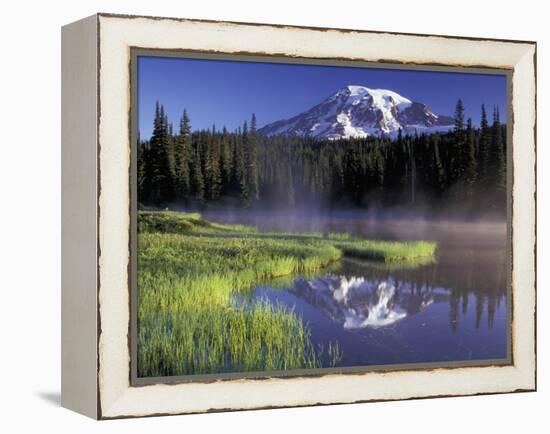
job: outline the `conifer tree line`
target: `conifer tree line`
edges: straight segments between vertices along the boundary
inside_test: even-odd
[[[415,207],[456,205],[482,211],[487,208],[504,210],[506,206],[506,125],[501,123],[498,108],[494,108],[490,122],[485,106],[481,106],[479,127],[475,127],[471,118],[464,119],[464,104],[459,100],[456,105],[453,130],[445,133],[404,135],[400,132],[396,138],[376,137],[324,140],[309,137],[265,136],[258,133],[256,115],[232,132],[214,127],[193,131],[189,114],[184,110],[176,129],[169,120],[162,105],[156,105],[151,138],[138,143],[138,192],[140,205],[164,206],[173,203],[201,207],[218,204],[239,206],[286,207],[302,207],[314,204],[326,207],[346,206],[365,208],[381,206]]]

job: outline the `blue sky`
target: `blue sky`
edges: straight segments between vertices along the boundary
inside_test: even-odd
[[[465,115],[472,118],[475,125],[479,124],[480,106],[484,102],[490,117],[494,106],[499,106],[502,121],[506,121],[506,75],[418,71],[387,69],[303,65],[140,56],[138,60],[138,118],[140,134],[143,139],[149,138],[151,134],[155,104],[157,100],[164,105],[169,118],[176,128],[184,108],[188,110],[193,130],[210,128],[214,123],[218,129],[225,125],[232,132],[255,112],[259,127],[274,121],[288,118],[307,110],[346,85],[361,85],[372,88],[384,88],[392,90],[414,101],[425,103],[437,114],[453,115],[455,105],[458,98],[462,98],[466,109]]]

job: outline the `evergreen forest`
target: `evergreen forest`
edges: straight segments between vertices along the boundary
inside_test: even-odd
[[[224,206],[292,209],[314,207],[318,209],[387,209],[396,207],[408,210],[451,210],[465,214],[490,212],[505,213],[506,206],[506,124],[501,123],[497,106],[489,116],[485,107],[481,106],[479,126],[475,126],[471,118],[465,119],[463,102],[458,99],[454,116],[454,129],[441,133],[404,135],[400,130],[396,137],[376,137],[323,140],[312,137],[264,136],[259,133],[255,114],[234,131],[214,126],[208,129],[193,130],[189,113],[184,110],[176,128],[168,118],[163,105],[157,102],[151,137],[145,140],[138,139],[138,192],[140,207],[164,207],[176,204],[189,208],[202,209],[206,207]]]

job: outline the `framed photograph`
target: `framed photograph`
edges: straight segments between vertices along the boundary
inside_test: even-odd
[[[63,79],[62,405],[97,419],[527,391],[536,390],[535,289],[535,213],[536,43],[530,42],[97,14],[62,28]]]

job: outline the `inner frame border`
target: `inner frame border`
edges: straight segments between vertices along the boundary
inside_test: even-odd
[[[279,55],[260,54],[244,52],[236,54],[206,50],[166,49],[145,48],[131,46],[130,51],[129,73],[130,81],[130,101],[128,125],[130,144],[129,188],[130,194],[130,222],[129,245],[130,256],[129,271],[129,289],[130,317],[128,335],[128,345],[130,352],[130,387],[136,387],[157,384],[172,385],[186,383],[207,383],[220,381],[241,379],[264,380],[275,378],[287,379],[309,377],[320,377],[331,374],[363,374],[369,372],[427,371],[444,368],[451,369],[470,367],[507,366],[513,365],[513,298],[512,281],[513,263],[512,228],[513,198],[513,142],[514,116],[512,104],[512,96],[513,70],[503,68],[456,66],[446,66],[439,64],[420,64],[389,62],[378,62],[344,59],[323,59],[304,57],[287,57]],[[380,69],[394,69],[399,70],[501,75],[506,76],[506,147],[507,169],[506,218],[507,222],[506,241],[506,285],[507,303],[506,358],[420,363],[406,363],[386,365],[377,365],[268,371],[259,371],[169,376],[161,377],[137,377],[137,313],[138,299],[137,276],[138,271],[137,258],[138,243],[137,222],[137,154],[138,124],[138,76],[137,63],[139,57],[155,57],[265,63]]]

